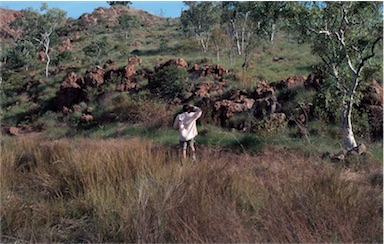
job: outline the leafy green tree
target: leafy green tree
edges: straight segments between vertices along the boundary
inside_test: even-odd
[[[132,31],[135,27],[137,27],[139,22],[138,21],[137,17],[129,15],[130,14],[123,14],[118,17],[118,24],[115,29],[123,32],[126,40],[128,40],[129,37],[131,37]]]
[[[212,34],[211,31],[219,25],[220,19],[220,15],[221,9],[218,3],[207,1],[199,2],[187,1],[183,3],[188,6],[188,10],[183,11],[181,15],[181,22],[185,33],[190,33],[196,36],[197,41],[202,48],[204,52],[208,52],[210,38]]]
[[[255,14],[253,16],[253,21],[257,23],[258,35],[263,34],[267,36],[271,43],[273,43],[275,35],[278,29],[278,25],[283,22],[286,13],[287,3],[278,1],[266,1],[257,3],[254,10]]]
[[[222,51],[224,45],[225,48],[227,40],[227,39],[223,30],[221,30],[223,29],[218,27],[212,30],[212,37],[211,39],[214,45],[215,51],[216,51],[216,55],[218,62],[220,59],[220,54]]]
[[[57,8],[48,9],[48,5],[45,3],[43,3],[40,8],[40,12],[31,8],[26,9],[28,10],[23,10],[24,14],[24,18],[18,18],[11,24],[15,27],[21,30],[21,36],[19,40],[26,45],[30,45],[27,43],[33,43],[37,49],[41,49],[44,51],[46,58],[46,67],[45,69],[46,77],[48,77],[48,69],[51,61],[49,52],[50,52],[51,41],[56,29],[63,23],[66,18],[66,12]]]
[[[96,63],[100,63],[100,60],[102,56],[107,54],[111,49],[111,45],[106,36],[105,35],[102,39],[95,41],[83,48],[84,53],[89,57],[96,61]]]
[[[122,5],[127,6],[133,3],[130,1],[107,1],[107,3],[111,6],[118,5]]]
[[[54,55],[52,59],[53,60],[52,63],[57,66],[61,63],[67,62],[71,61],[73,57],[72,52],[68,51],[69,50],[65,50],[63,51],[56,54],[58,55]]]
[[[34,58],[36,58],[35,55],[36,57],[35,46],[30,42],[20,41],[18,42],[17,42],[15,47],[11,48],[6,48],[9,50],[5,50],[3,58],[5,65],[6,69],[15,69],[23,67],[25,67],[25,70],[28,70],[29,68],[33,63]]]
[[[373,58],[378,52],[382,53],[383,27],[383,6],[382,2],[315,2],[308,4],[301,4],[297,3],[291,6],[292,10],[290,20],[300,34],[301,39],[308,42],[312,45],[312,51],[319,56],[327,67],[337,90],[334,94],[340,94],[341,98],[341,123],[343,135],[344,147],[349,149],[357,146],[352,127],[352,111],[355,100],[355,96],[361,83],[367,81],[362,78],[364,71],[371,70]]]

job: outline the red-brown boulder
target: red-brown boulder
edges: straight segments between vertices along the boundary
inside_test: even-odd
[[[372,105],[379,106],[383,107],[383,89],[379,82],[378,82],[375,80],[373,80],[369,86],[365,89],[363,98],[362,99],[362,103],[368,105]]]
[[[320,68],[316,68],[307,78],[304,82],[304,86],[307,88],[312,88],[318,90],[323,82],[324,78],[325,80],[325,75]]]
[[[304,76],[300,76],[294,75],[296,76],[291,76],[284,80],[280,81],[280,83],[278,85],[279,88],[283,88],[292,89],[294,87],[298,86],[302,86],[306,80],[307,78]]]
[[[19,129],[16,127],[11,127],[8,129],[8,133],[13,136],[17,136],[19,133]]]
[[[115,61],[111,60],[113,59],[108,59],[103,66],[104,69],[109,68],[107,67],[115,66]]]
[[[98,66],[87,71],[84,77],[84,81],[86,85],[86,86],[93,87],[97,87],[103,84],[104,82],[104,70],[102,67]]]
[[[213,77],[216,79],[222,81],[224,77],[224,75],[228,73],[228,71],[224,66],[216,65],[205,65],[200,67],[198,64],[194,64],[190,70],[189,71],[193,77],[198,78],[196,77],[207,76]]]
[[[262,81],[258,82],[257,86],[254,92],[252,97],[255,99],[265,98],[268,97],[273,96],[275,95],[275,91],[268,81]]]
[[[83,79],[77,74],[73,72],[67,74],[60,86],[60,88],[56,95],[56,103],[57,109],[64,112],[65,107],[69,111],[73,104],[75,104],[85,100],[86,94],[85,90],[83,89],[84,83]]]
[[[78,74],[74,72],[69,72],[61,84],[60,89],[69,88],[81,88],[81,84],[82,84],[81,78]]]
[[[375,140],[382,140],[383,138],[383,108],[382,106],[374,105],[369,105],[368,108],[368,120],[370,128],[371,136],[372,139]]]
[[[58,47],[58,50],[61,52],[67,50],[69,51],[72,50],[73,47],[70,39],[69,38],[65,39],[63,42],[62,40],[61,46]]]
[[[154,70],[157,72],[160,70],[164,69],[166,67],[171,66],[175,66],[179,68],[184,68],[188,67],[188,63],[182,58],[177,58],[179,59],[171,59],[167,61],[166,62],[155,66]]]

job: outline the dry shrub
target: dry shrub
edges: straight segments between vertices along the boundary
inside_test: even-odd
[[[125,94],[118,94],[118,95],[107,97],[102,101],[100,110],[103,111],[100,115],[96,115],[97,121],[102,121],[107,119],[128,122],[142,125],[146,127],[153,127],[170,126],[172,122],[173,116],[170,111],[167,104],[155,99],[134,98]]]
[[[1,174],[2,191],[1,226],[3,242],[22,240],[34,242],[175,242],[183,243],[202,242],[335,242],[382,242],[382,190],[370,184],[372,176],[381,166],[370,164],[356,173],[361,177],[345,177],[348,169],[315,160],[285,149],[269,147],[255,156],[199,147],[200,160],[196,162],[182,161],[172,150],[141,139],[117,139],[103,140],[81,139],[46,141],[39,138],[21,137],[7,142],[2,149]],[[20,166],[29,162],[34,162],[27,169]]]

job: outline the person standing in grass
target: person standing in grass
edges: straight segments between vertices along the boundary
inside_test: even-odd
[[[198,134],[196,126],[196,121],[202,116],[202,111],[199,107],[189,104],[183,106],[183,112],[177,115],[173,124],[173,128],[179,131],[179,140],[182,151],[183,158],[186,159],[187,157],[187,146],[191,151],[193,160],[196,160],[196,153],[194,139]]]

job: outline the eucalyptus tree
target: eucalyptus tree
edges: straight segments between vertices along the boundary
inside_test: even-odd
[[[283,22],[285,13],[286,2],[272,2],[230,1],[222,2],[222,19],[221,24],[226,29],[229,36],[237,50],[237,54],[244,57],[243,70],[247,68],[250,56],[256,46],[260,44],[260,42],[268,40],[272,43],[276,32],[278,28],[278,24]]]
[[[102,56],[104,56],[108,54],[108,53],[112,48],[111,42],[110,42],[108,37],[107,36],[103,36],[103,37],[91,42],[91,43],[83,48],[83,50],[84,54],[95,62],[95,64],[99,65],[102,61]]]
[[[225,33],[222,28],[218,27],[212,30],[212,37],[211,39],[214,46],[215,52],[216,50],[216,55],[217,61],[220,61],[220,54],[227,45],[226,45],[228,42],[228,40]]]
[[[185,1],[184,4],[188,6],[188,10],[183,11],[181,15],[181,22],[183,27],[183,31],[188,34],[189,33],[195,35],[196,38],[199,44],[202,48],[205,53],[209,50],[209,42],[212,34],[212,30],[218,26],[220,22],[220,14],[221,8],[217,2],[205,1],[198,2],[190,1]]]
[[[258,33],[262,33],[266,35],[273,44],[276,32],[279,28],[279,24],[283,25],[285,19],[287,4],[287,2],[281,1],[267,1],[265,2],[259,2],[255,7],[254,11],[256,14],[252,17],[257,23],[257,28],[259,29]]]
[[[63,23],[66,18],[66,12],[60,9],[56,8],[49,9],[47,4],[43,3],[40,8],[40,12],[31,8],[22,11],[25,17],[16,19],[12,24],[12,25],[20,30],[21,35],[17,42],[24,43],[27,47],[32,43],[36,48],[38,50],[43,50],[46,58],[45,76],[48,77],[48,69],[51,61],[49,52],[50,52],[52,37],[55,33],[55,30]]]
[[[118,16],[118,24],[115,28],[116,30],[121,31],[123,32],[126,40],[130,39],[129,38],[132,34],[133,29],[139,25],[139,22],[136,16],[128,15],[130,14],[126,13]]]
[[[224,26],[230,38],[229,38],[233,43],[236,48],[237,52],[238,55],[242,55],[242,52],[243,48],[241,44],[242,43],[244,43],[241,37],[245,36],[241,34],[241,30],[245,29],[244,25],[247,21],[242,21],[245,17],[240,11],[238,6],[240,2],[236,1],[223,1],[222,4],[222,8],[221,25]],[[232,46],[230,46],[230,47],[231,61],[232,59]],[[243,25],[243,28],[241,28],[241,25]]]
[[[29,70],[29,69],[33,64],[34,59],[36,55],[35,54],[35,48],[32,43],[20,41],[15,44],[17,45],[11,47],[7,45],[6,44],[3,48],[3,53],[2,58],[6,69],[10,69],[25,68],[25,70]]]
[[[313,52],[319,56],[328,69],[337,90],[334,96],[341,95],[341,101],[340,107],[341,113],[341,124],[343,136],[343,144],[346,149],[350,149],[357,146],[352,126],[352,111],[355,100],[355,95],[361,83],[367,81],[363,79],[364,70],[370,70],[374,56],[381,52],[382,54],[383,26],[383,6],[382,2],[312,2],[310,3],[297,3],[292,5],[291,20],[299,33],[301,38],[311,44]]]

